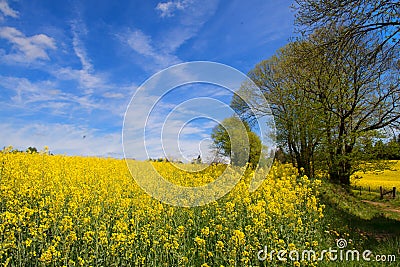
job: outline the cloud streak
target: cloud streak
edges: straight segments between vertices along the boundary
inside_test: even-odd
[[[86,34],[86,29],[84,24],[77,21],[74,21],[71,25],[73,38],[72,41],[73,50],[75,54],[78,58],[82,66],[80,70],[75,70],[67,68],[61,69],[60,68],[59,72],[63,77],[70,78],[78,80],[80,85],[84,88],[87,89],[87,93],[91,93],[93,88],[102,88],[107,87],[104,78],[100,75],[94,73],[94,68],[92,63],[88,56],[84,45],[81,39],[81,35]]]
[[[154,64],[156,70],[163,68],[170,66],[170,65],[178,63],[182,61],[176,56],[171,53],[162,50],[158,48],[156,44],[153,42],[152,38],[140,30],[136,29],[137,30],[130,30],[123,34],[123,37],[120,39],[125,41],[130,48],[140,55],[152,60],[152,64]]]
[[[12,9],[8,4],[6,0],[0,0],[0,11],[5,15],[3,16],[8,16],[14,18],[18,18],[19,16],[19,12]]]
[[[84,23],[77,20],[71,23],[72,43],[72,49],[73,53],[79,60],[81,66],[80,68],[62,67],[49,71],[59,82],[68,81],[75,81],[78,83],[81,97],[76,96],[72,99],[78,99],[85,98],[87,104],[92,103],[92,108],[99,108],[109,110],[116,114],[120,114],[124,111],[121,105],[121,101],[127,102],[126,97],[130,96],[136,86],[132,84],[130,85],[123,85],[110,82],[108,78],[108,73],[100,72],[96,71],[93,63],[88,54],[83,40],[87,33],[86,27]],[[98,98],[106,98],[109,102],[108,106],[97,102],[99,102]],[[92,96],[96,96],[97,101],[91,99]]]

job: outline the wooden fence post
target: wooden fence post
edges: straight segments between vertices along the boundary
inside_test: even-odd
[[[383,199],[383,196],[387,194],[392,194],[393,198],[397,197],[396,196],[396,187],[392,187],[394,188],[390,191],[386,191],[385,193],[385,189],[384,191],[382,186],[380,186],[380,199]]]

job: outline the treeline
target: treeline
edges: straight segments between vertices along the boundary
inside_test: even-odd
[[[386,142],[381,139],[374,141],[369,139],[363,144],[356,148],[355,152],[360,160],[372,161],[377,160],[400,160],[400,134],[396,137],[394,137],[388,141],[385,138]],[[296,163],[296,159],[291,156],[290,154],[281,147],[277,149],[275,155],[275,159],[282,163]]]
[[[400,160],[400,133],[397,138],[395,137],[388,142],[384,143],[381,139],[374,143],[370,142],[369,142],[364,146],[363,151],[364,153],[369,155],[371,159],[378,160]]]
[[[32,147],[30,146],[25,150],[23,150],[17,149],[12,146],[7,146],[9,147],[3,147],[3,148],[0,152],[3,153],[28,153],[32,154],[39,153],[53,155],[49,150],[50,149],[46,146],[44,147],[42,151],[38,150],[36,147]]]
[[[146,161],[155,162],[167,162],[183,164],[183,161],[178,159],[173,159],[166,157],[161,157],[157,158],[150,158]],[[201,160],[200,154],[198,157],[191,160],[191,164],[201,164],[202,162],[202,158]]]

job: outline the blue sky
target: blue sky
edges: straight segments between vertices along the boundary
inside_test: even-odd
[[[258,62],[269,57],[293,35],[293,23],[294,15],[290,8],[293,1],[238,1],[203,1],[189,0],[157,1],[115,1],[89,0],[85,1],[21,0],[0,0],[0,147],[11,145],[19,149],[25,149],[30,145],[40,149],[47,145],[52,152],[73,155],[122,156],[121,133],[125,111],[137,88],[158,71],[175,64],[191,61],[214,61],[228,65],[246,73]],[[199,119],[190,123],[180,132],[195,135],[202,138],[213,125],[210,121]],[[175,104],[188,99],[181,93],[172,97],[170,103]],[[227,96],[225,102],[230,103]]]

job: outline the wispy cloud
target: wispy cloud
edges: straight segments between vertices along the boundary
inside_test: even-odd
[[[173,64],[181,62],[179,58],[171,53],[162,50],[153,42],[151,37],[147,35],[140,30],[136,29],[137,30],[130,30],[123,34],[120,39],[127,43],[129,47],[133,49],[137,53],[143,56],[152,60],[152,64],[156,67],[151,69],[157,69],[164,68]]]
[[[8,77],[0,76],[0,86],[11,92],[11,99],[14,104],[23,106],[29,103],[34,103],[34,102],[51,100],[56,97],[60,97],[60,91],[56,89],[54,82],[48,81],[42,81],[35,83],[30,82],[27,78]]]
[[[12,52],[3,57],[8,61],[14,61],[22,63],[27,63],[32,62],[38,59],[49,60],[49,57],[46,50],[52,49],[52,50],[56,49],[56,45],[54,39],[44,34],[40,34],[27,37],[20,31],[15,28],[11,27],[0,27],[0,37],[9,41],[12,45]]]
[[[115,99],[120,99],[126,97],[126,95],[122,93],[116,92],[107,92],[102,95],[102,96],[106,98]],[[132,91],[133,93],[133,90]]]
[[[24,123],[22,126],[15,123],[0,123],[1,130],[0,135],[1,145],[5,146],[17,144],[17,149],[25,149],[31,145],[42,150],[44,146],[48,146],[52,152],[59,153],[66,153],[70,155],[112,156],[118,157],[122,157],[121,135],[120,132],[112,133],[104,133],[98,129],[95,129],[80,125],[55,123],[56,124],[46,123]]]
[[[120,104],[121,99],[126,98],[132,94],[135,85],[118,84],[109,80],[109,73],[97,71],[94,64],[89,56],[84,42],[87,32],[86,25],[82,22],[77,20],[71,23],[72,43],[72,52],[79,60],[81,67],[60,67],[49,70],[49,71],[59,82],[70,81],[74,81],[78,83],[79,95],[83,95],[86,99],[90,99],[93,95],[97,98],[97,102],[93,101],[93,107],[98,107],[102,105],[97,103],[99,98],[104,98],[115,101],[103,106],[102,109],[109,109],[118,110],[118,114],[122,112],[121,103]],[[116,101],[119,103],[114,103]]]
[[[104,77],[100,74],[96,73],[95,72],[93,65],[87,54],[86,49],[81,39],[86,33],[86,29],[84,24],[81,22],[75,21],[71,23],[72,36],[73,34],[72,44],[73,50],[75,54],[78,58],[81,64],[81,69],[64,68],[57,70],[56,76],[60,78],[70,79],[77,80],[81,86],[83,88],[87,90],[86,93],[92,93],[93,88],[102,88],[107,87]]]
[[[87,30],[84,23],[79,20],[70,22],[72,36],[71,43],[71,48],[68,52],[79,60],[80,66],[70,66],[64,67],[57,61],[57,57],[50,61],[47,53],[48,49],[56,49],[55,40],[44,34],[40,34],[28,37],[18,30],[11,27],[0,27],[0,37],[12,43],[12,49],[8,54],[0,50],[0,57],[8,61],[29,63],[38,60],[47,60],[51,62],[38,66],[39,71],[51,75],[44,79],[32,79],[28,76],[22,77],[0,76],[0,88],[4,88],[6,93],[2,101],[8,109],[16,108],[20,112],[29,116],[41,114],[45,111],[46,116],[59,116],[66,117],[88,115],[95,111],[104,114],[109,120],[112,116],[116,120],[121,119],[134,86],[130,84],[119,84],[112,82],[108,79],[108,73],[96,71],[93,63],[89,56],[83,40],[86,36]],[[98,117],[91,119],[95,123],[103,118]],[[66,42],[61,39],[61,43]]]
[[[147,59],[152,60],[145,65],[145,69],[156,71],[181,62],[183,61],[177,55],[177,51],[185,42],[194,37],[204,24],[215,12],[217,7],[218,1],[210,0],[203,1],[195,0],[178,0],[158,3],[155,9],[160,13],[160,17],[167,19],[174,16],[178,22],[171,26],[167,26],[162,32],[152,36],[144,32],[140,29],[128,30],[118,35],[119,39],[137,53]]]
[[[72,43],[73,45],[73,49],[76,55],[79,59],[82,65],[82,69],[88,72],[93,70],[93,66],[89,58],[88,58],[86,50],[80,38],[80,35],[85,34],[86,34],[87,31],[83,23],[79,23],[76,21],[71,24],[71,26],[73,37]]]
[[[12,9],[8,4],[6,0],[0,0],[0,10],[4,15],[5,16],[13,17],[14,18],[18,18],[19,16],[19,12]]]
[[[176,26],[164,32],[160,38],[160,45],[162,49],[170,53],[174,52],[179,48],[186,42],[195,36],[198,32],[209,19],[215,14],[218,5],[218,1],[212,0],[193,0],[191,1],[181,1],[167,2],[170,3],[175,3],[175,5],[182,6],[180,10],[179,16],[176,16],[178,22]],[[174,10],[172,8],[168,10],[171,12]]]
[[[144,34],[141,30],[136,30],[129,33],[129,37],[127,40],[127,42],[133,50],[140,54],[147,56],[155,57],[156,55],[154,49],[151,44],[151,37]]]
[[[47,115],[59,115],[61,114],[66,115],[70,114],[74,111],[77,112],[90,111],[94,109],[100,109],[103,105],[95,101],[88,96],[81,96],[59,90],[59,83],[56,81],[46,80],[34,82],[31,81],[26,78],[0,76],[0,86],[8,90],[10,96],[7,102],[17,108],[27,110],[31,113],[40,111],[47,108]],[[78,110],[74,110],[78,107]]]

